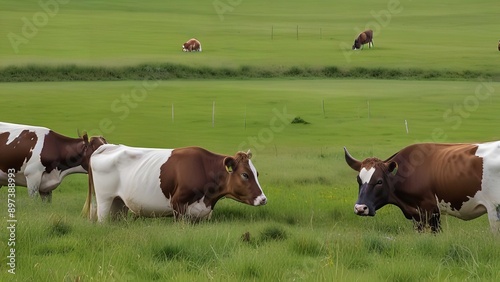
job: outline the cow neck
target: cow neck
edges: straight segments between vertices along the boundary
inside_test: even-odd
[[[223,166],[223,159],[228,156],[221,155],[215,155],[211,162],[210,167],[215,167],[214,171],[211,176],[213,183],[217,190],[211,192],[209,191],[205,191],[205,203],[211,206],[213,210],[215,205],[221,198],[225,197],[231,193],[228,183],[229,178],[229,174]]]
[[[82,138],[71,138],[57,133],[53,131],[49,131],[45,137],[44,144],[41,153],[41,163],[45,166],[47,174],[56,169],[63,171],[80,166],[82,166],[85,171],[87,171],[87,165],[84,164],[84,157],[87,146]]]

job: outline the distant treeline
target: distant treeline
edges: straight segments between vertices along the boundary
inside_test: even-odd
[[[480,78],[495,81],[500,81],[500,73],[488,73],[476,71],[460,71],[438,70],[378,68],[366,68],[362,67],[348,68],[339,68],[334,66],[316,67],[284,67],[280,66],[274,67],[243,66],[235,68],[215,67],[195,67],[177,64],[163,63],[165,64],[145,64],[134,66],[111,67],[103,66],[82,66],[74,65],[52,66],[35,65],[19,66],[11,66],[0,69],[0,82],[25,82],[48,81],[108,81],[152,79],[157,80],[184,79],[241,79],[264,78],[349,78],[374,79],[449,80],[472,80]]]

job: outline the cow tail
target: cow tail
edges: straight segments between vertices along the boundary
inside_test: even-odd
[[[82,210],[82,216],[91,219],[93,218],[93,214],[92,216],[91,211],[92,198],[95,193],[93,177],[92,169],[90,160],[89,159],[88,170],[88,192],[86,200],[84,206]]]

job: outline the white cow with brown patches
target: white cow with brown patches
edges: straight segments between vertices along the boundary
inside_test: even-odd
[[[38,192],[43,200],[51,201],[52,190],[58,187],[65,176],[75,173],[87,173],[88,165],[88,159],[94,150],[107,141],[102,137],[92,137],[89,142],[87,134],[79,138],[70,138],[59,134],[45,127],[34,126],[0,122],[0,187],[8,185],[10,171],[13,173],[16,186],[23,186],[28,187],[29,196],[35,196]]]
[[[121,145],[114,145],[108,144],[100,147],[92,156],[90,162],[89,185],[89,192],[83,213],[93,220],[96,214],[98,221],[102,221],[109,217],[115,218],[123,215],[130,210],[137,215],[149,217],[163,216],[186,217],[197,220],[210,218],[212,212],[218,200],[225,197],[253,206],[265,205],[267,201],[258,181],[258,174],[251,160],[251,153],[238,152],[235,156],[219,155],[198,147],[191,147],[172,149],[137,148]],[[90,206],[94,193],[96,208]]]
[[[376,211],[387,204],[397,205],[402,211],[406,218],[414,220],[418,229],[422,231],[426,226],[430,226],[432,231],[436,232],[440,231],[440,213],[448,214],[464,220],[470,220],[487,213],[491,229],[495,233],[499,233],[500,229],[500,141],[477,144],[447,144],[425,143],[411,145],[403,149],[384,161],[377,158],[368,158],[362,161],[355,160],[344,147],[347,165],[359,172],[357,179],[359,187],[358,199],[354,207],[354,211],[357,215],[366,216],[374,216]]]

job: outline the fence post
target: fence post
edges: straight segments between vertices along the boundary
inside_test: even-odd
[[[215,125],[215,101],[213,101],[213,105],[212,118],[212,127],[216,126]]]

